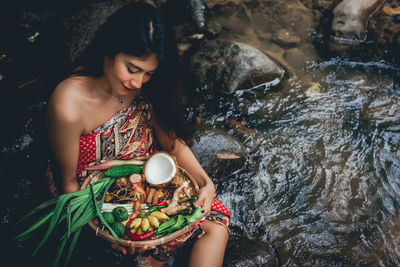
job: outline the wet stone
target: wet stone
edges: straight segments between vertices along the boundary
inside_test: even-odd
[[[198,160],[207,173],[209,174],[211,178],[222,179],[226,177],[230,174],[239,169],[241,169],[247,157],[247,153],[243,144],[236,138],[219,129],[205,127],[196,131],[192,139],[191,149]],[[217,153],[231,153],[239,156],[241,158],[235,159],[221,159],[217,157]]]
[[[225,264],[228,266],[280,266],[279,256],[274,246],[267,240],[262,241],[258,240],[249,239],[245,234],[235,233],[231,237],[230,241],[228,244],[227,248]],[[256,233],[257,231],[255,228],[254,230]],[[235,257],[231,256],[235,254]],[[238,254],[241,257],[237,257]]]
[[[205,91],[210,94],[219,93],[232,93],[239,89],[244,89],[251,88],[260,84],[270,82],[276,79],[281,80],[284,74],[284,70],[276,63],[265,54],[252,46],[242,43],[225,40],[205,40],[200,45],[196,51],[192,52],[185,61],[188,66],[188,75],[193,78],[200,91]]]
[[[340,43],[351,44],[365,41],[367,37],[367,32],[366,28],[368,21],[371,16],[380,6],[384,1],[382,0],[345,0],[337,2],[339,3],[333,7],[332,14],[333,15],[331,27],[333,40]]]
[[[284,29],[281,29],[277,31],[276,36],[277,37],[272,40],[274,41],[280,45],[284,47],[293,47],[298,45],[301,41],[300,37],[295,34]]]
[[[305,56],[303,52],[299,49],[297,48],[293,48],[288,50],[284,53],[284,58],[289,66],[291,66],[295,68],[301,68],[304,66],[305,62]]]
[[[101,2],[92,4],[89,8],[79,10],[77,13],[71,15],[63,20],[64,25],[68,36],[68,55],[71,61],[75,60],[77,56],[83,52],[83,51],[94,37],[95,33],[101,24],[105,22],[108,17],[123,6],[117,1],[113,1],[111,2]]]

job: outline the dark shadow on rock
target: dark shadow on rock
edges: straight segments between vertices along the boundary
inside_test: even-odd
[[[267,235],[264,231],[260,229],[253,234],[258,236],[251,239],[239,229],[232,229],[225,256],[224,265],[229,266],[279,266],[281,265],[279,256],[278,252],[269,239]]]

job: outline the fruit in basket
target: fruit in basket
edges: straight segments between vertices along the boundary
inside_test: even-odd
[[[119,237],[120,237],[124,236],[126,232],[125,230],[125,226],[120,222],[117,221],[112,223],[111,222],[110,226],[115,232]]]
[[[163,152],[159,152],[154,154],[148,159],[143,168],[143,171],[146,181],[150,184],[157,187],[162,187],[167,184],[175,177],[178,172],[177,162],[173,156],[167,153]]]
[[[128,211],[125,207],[119,206],[112,210],[112,214],[114,217],[116,221],[121,222],[127,220],[129,216]]]
[[[163,222],[169,220],[170,218],[164,213],[159,211],[155,211],[150,214],[151,215],[158,219],[159,222]]]
[[[149,231],[150,223],[148,218],[147,217],[143,217],[145,218],[142,218],[141,224],[141,228],[143,232],[145,232]]]
[[[130,224],[129,227],[131,229],[137,229],[140,225],[141,227],[141,224],[142,218],[138,218],[134,219]]]
[[[160,223],[158,219],[150,214],[150,215],[146,217],[148,218],[150,225],[154,228],[158,228]]]
[[[112,213],[113,212],[102,212],[102,214],[104,218],[107,222],[109,224],[110,224],[116,221],[115,220],[115,219]]]

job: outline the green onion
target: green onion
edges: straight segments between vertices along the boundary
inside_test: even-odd
[[[32,255],[33,258],[49,238],[55,231],[56,227],[65,221],[66,226],[65,233],[62,237],[58,248],[54,266],[59,266],[62,254],[69,242],[69,247],[64,264],[66,265],[70,259],[77,242],[83,226],[98,216],[99,211],[104,201],[105,193],[99,202],[95,199],[102,193],[107,191],[116,179],[107,177],[90,185],[90,187],[54,198],[36,207],[26,214],[19,222],[23,221],[35,214],[42,211],[45,211],[29,228],[17,236],[16,240],[20,242],[24,242],[31,238],[37,231],[46,226],[47,230],[42,239],[37,246]],[[117,240],[122,241],[118,238]]]

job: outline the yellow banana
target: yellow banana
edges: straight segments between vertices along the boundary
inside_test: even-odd
[[[140,230],[139,226],[138,228],[133,228],[129,230],[132,234],[135,234],[136,233],[139,228]]]
[[[137,218],[133,220],[130,225],[129,228],[134,229],[138,228],[141,224],[142,218]]]
[[[158,219],[160,221],[158,222],[163,222],[169,220],[167,219],[171,219],[164,213],[159,211],[155,211],[150,214],[151,215]]]
[[[143,234],[142,228],[140,227],[138,227],[136,233],[137,234]]]
[[[125,220],[121,222],[125,227],[126,225],[129,220],[129,219]]]
[[[158,219],[154,216],[152,215],[150,215],[147,217],[152,227],[153,226],[154,228],[158,228],[160,223]]]
[[[141,227],[143,232],[147,232],[149,229],[150,224],[148,218],[146,217],[144,217],[141,222]]]

